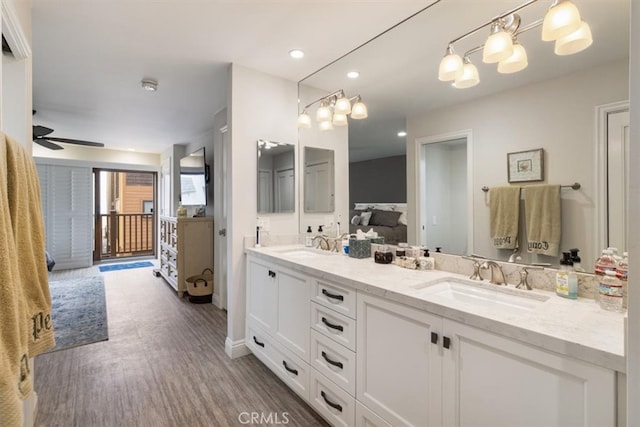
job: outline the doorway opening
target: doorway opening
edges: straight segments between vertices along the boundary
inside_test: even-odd
[[[95,242],[93,254],[94,261],[99,261],[144,256],[156,256],[156,198],[157,174],[153,172],[114,170],[95,168],[93,172],[94,180],[94,230]]]
[[[470,253],[473,247],[472,196],[469,189],[472,176],[471,160],[470,131],[460,133],[421,138],[417,142],[419,163],[418,168],[418,243],[432,249],[440,247],[442,251],[450,254],[465,255]]]

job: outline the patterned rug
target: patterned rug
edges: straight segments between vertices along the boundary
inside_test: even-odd
[[[55,333],[56,347],[49,351],[55,351],[106,340],[108,336],[106,302],[103,278],[100,275],[49,282],[52,300],[52,319]]]
[[[100,272],[113,271],[118,270],[131,269],[136,268],[149,267],[153,266],[153,263],[148,261],[143,261],[139,262],[125,263],[113,264],[103,265],[99,267]]]

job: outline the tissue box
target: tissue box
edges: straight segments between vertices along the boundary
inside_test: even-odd
[[[358,258],[367,258],[371,256],[371,239],[356,240],[358,239],[349,239],[349,257]]]

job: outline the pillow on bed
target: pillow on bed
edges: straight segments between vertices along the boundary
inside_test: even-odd
[[[361,221],[361,215],[355,215],[351,218],[350,223],[352,225],[359,225]]]
[[[402,213],[397,211],[393,211],[379,210],[373,209],[371,218],[368,225],[374,225],[383,226],[394,227],[398,224],[398,220]]]
[[[371,223],[371,221],[373,212],[371,211],[365,211],[367,212],[362,212],[362,214],[360,216],[360,225],[366,226],[371,225],[375,225]]]

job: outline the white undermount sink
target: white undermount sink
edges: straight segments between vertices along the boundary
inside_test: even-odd
[[[483,282],[476,282],[453,278],[443,279],[414,286],[418,291],[414,296],[421,297],[433,297],[437,299],[446,300],[499,310],[520,311],[530,311],[539,307],[548,300],[548,296],[526,291]]]
[[[282,255],[293,258],[301,259],[314,258],[320,256],[326,256],[331,254],[331,252],[313,248],[302,247],[304,248],[291,248],[284,250],[278,250],[277,252]]]

